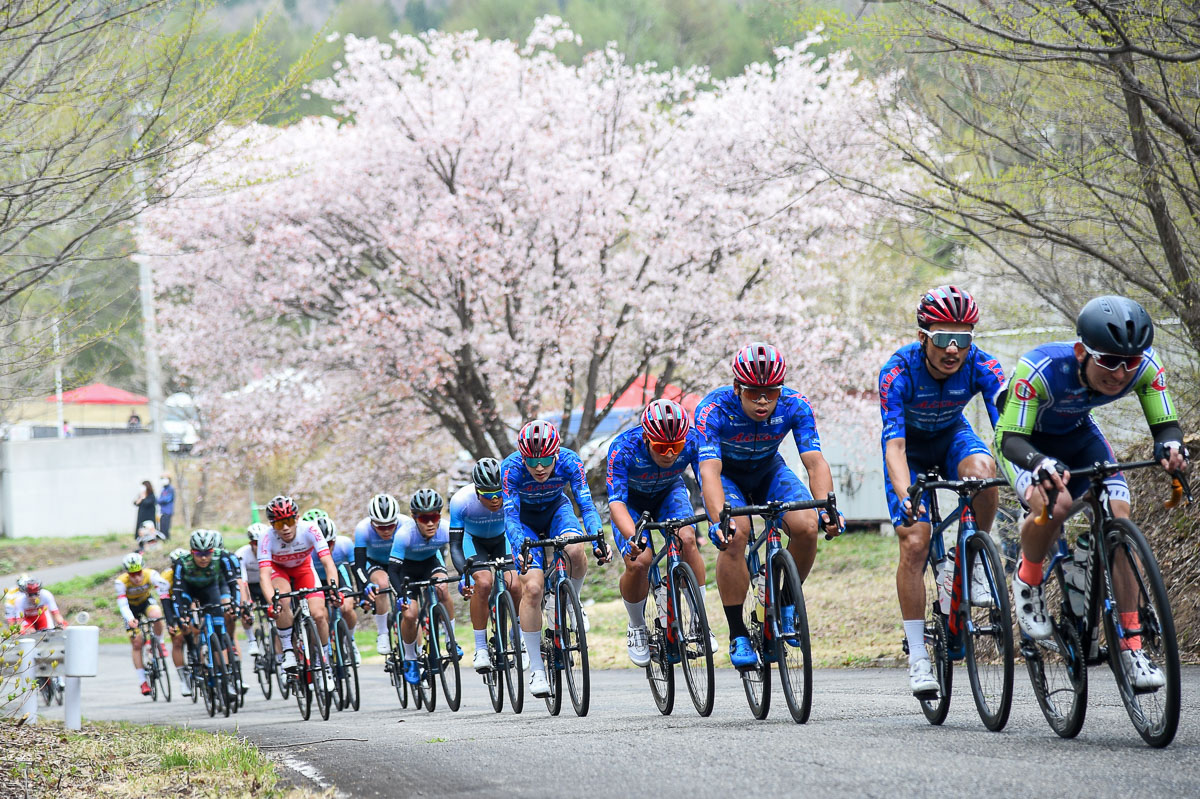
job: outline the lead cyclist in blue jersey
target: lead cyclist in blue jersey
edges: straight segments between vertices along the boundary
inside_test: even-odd
[[[602,523],[588,488],[584,466],[575,451],[561,447],[558,430],[549,421],[535,420],[523,426],[517,437],[518,450],[503,461],[501,468],[506,532],[512,552],[520,559],[521,544],[527,538],[535,540],[570,535],[602,535]],[[544,587],[544,550],[530,549],[528,570],[522,577],[522,596],[518,615],[530,668],[530,691],[536,697],[548,697],[550,690],[541,656],[542,602]],[[566,547],[571,579],[578,595],[587,569],[586,551],[583,544]],[[602,538],[592,545],[598,561],[604,563],[612,558]],[[571,491],[583,517],[583,530],[566,495],[567,488]]]
[[[412,519],[399,513],[399,505],[391,494],[381,493],[371,499],[368,506],[368,516],[359,522],[355,529],[354,546],[355,572],[364,583],[364,599],[373,597],[374,618],[377,630],[377,653],[387,654],[391,651],[387,630],[387,618],[390,611],[390,603],[385,595],[374,593],[378,589],[385,588],[389,586],[388,566],[394,536],[399,524]]]
[[[890,516],[901,547],[895,580],[909,652],[910,689],[919,696],[939,689],[924,642],[925,587],[923,577],[932,526],[924,502],[913,509],[907,493],[915,477],[934,467],[946,478],[994,478],[996,466],[989,449],[963,416],[964,407],[977,394],[981,395],[994,428],[999,415],[993,401],[1004,379],[999,362],[972,343],[974,328],[979,319],[978,305],[970,293],[955,286],[940,286],[924,294],[917,307],[918,341],[901,348],[886,362],[879,376],[879,392],[883,427],[884,481]],[[990,532],[998,503],[997,488],[981,491],[972,501],[979,529]],[[992,600],[980,560],[974,569],[973,602]]]
[[[481,673],[491,670],[492,664],[486,641],[486,631],[493,574],[491,570],[481,569],[468,576],[467,571],[473,559],[484,561],[511,556],[508,539],[506,535],[500,462],[493,458],[482,458],[472,470],[472,483],[462,487],[452,497],[449,504],[449,531],[451,560],[463,579],[461,583],[463,594],[470,599],[470,612],[476,649],[473,662],[474,669]],[[520,584],[515,568],[505,570],[504,577],[515,604],[520,605]]]
[[[754,668],[758,661],[741,614],[750,579],[744,557],[750,529],[748,517],[735,517],[733,535],[727,540],[717,523],[726,500],[734,507],[752,503],[801,501],[813,499],[808,487],[792,472],[778,452],[779,445],[789,432],[794,438],[814,492],[821,497],[833,492],[832,472],[823,456],[813,413],[806,397],[784,385],[787,364],[774,346],[754,342],[737,351],[733,360],[734,385],[715,389],[703,399],[696,409],[696,427],[701,440],[699,455],[702,493],[710,523],[709,536],[721,551],[717,558],[717,583],[730,631],[730,659],[735,668]],[[794,559],[802,582],[807,577],[815,559],[819,526],[830,535],[838,535],[845,523],[812,510],[787,512],[782,518],[784,531],[789,534],[788,549]]]

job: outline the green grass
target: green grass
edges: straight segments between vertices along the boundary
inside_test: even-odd
[[[130,535],[111,534],[106,536],[80,536],[57,538],[24,537],[20,538],[0,538],[0,574],[15,573],[114,555],[128,550],[132,540]]]

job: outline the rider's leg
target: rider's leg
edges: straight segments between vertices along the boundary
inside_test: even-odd
[[[329,639],[329,614],[326,606],[325,597],[320,594],[311,594],[306,599],[313,619],[316,624],[320,641],[323,646],[328,645]]]
[[[401,617],[400,634],[406,660],[415,660],[417,656],[417,645],[419,610],[419,603],[415,597],[411,597],[403,607]]]
[[[924,641],[924,629],[925,609],[927,599],[923,574],[928,553],[931,527],[928,522],[919,521],[913,524],[895,527],[900,551],[896,574],[896,585],[903,624],[908,645],[910,665],[916,661],[929,658]]]
[[[990,532],[992,528],[996,514],[999,500],[999,489],[992,487],[984,490],[976,494],[972,502],[978,528],[983,531]],[[959,462],[957,472],[960,479],[970,478],[989,479],[995,477],[995,461],[988,455],[972,455]]]
[[[541,550],[532,550],[530,554],[534,563],[525,574],[520,576],[521,594],[519,617],[522,639],[526,648],[530,671],[544,670],[541,652],[542,606],[545,576],[542,567]]]
[[[391,598],[385,594],[376,594],[373,599],[373,612],[378,636],[387,636],[387,619],[391,609]],[[379,588],[385,588],[389,586],[388,576],[386,570],[379,568],[371,572],[369,578],[372,583]]]
[[[276,620],[276,625],[283,651],[287,651],[292,649],[293,628],[294,620],[290,601],[283,601],[279,603],[279,608]],[[292,590],[291,583],[287,577],[277,573],[272,576],[272,585],[276,593],[286,593]]]
[[[788,534],[787,548],[796,564],[798,575],[802,583],[806,580],[815,560],[817,548],[819,520],[817,510],[805,510],[786,513],[782,518],[784,529]]]

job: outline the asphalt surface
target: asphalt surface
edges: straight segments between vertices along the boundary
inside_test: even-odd
[[[1079,738],[1063,741],[1049,729],[1034,701],[1023,664],[1018,664],[1012,716],[1006,730],[994,734],[983,729],[970,697],[965,671],[957,671],[950,715],[942,727],[929,726],[908,690],[905,670],[826,670],[815,673],[813,715],[806,726],[792,723],[777,683],[768,720],[752,719],[736,672],[718,671],[715,712],[703,720],[693,710],[678,670],[675,714],[663,718],[655,707],[642,671],[621,670],[593,673],[591,714],[577,719],[566,701],[560,717],[549,717],[543,702],[527,695],[523,714],[493,713],[482,680],[464,668],[462,709],[453,714],[440,697],[435,713],[401,708],[378,658],[369,658],[362,668],[362,710],[333,713],[328,721],[301,721],[295,701],[265,700],[253,682],[245,708],[228,719],[208,719],[201,704],[152,702],[137,693],[126,646],[104,645],[100,677],[84,680],[84,717],[186,725],[204,729],[235,729],[279,758],[296,781],[311,780],[349,797],[460,796],[696,797],[791,796],[813,793],[823,796],[902,797],[923,794],[952,795],[1102,797],[1200,797],[1200,667],[1185,667],[1182,722],[1174,744],[1162,751],[1145,746],[1130,723],[1106,667],[1092,668],[1087,719]],[[60,707],[46,713],[61,718]]]

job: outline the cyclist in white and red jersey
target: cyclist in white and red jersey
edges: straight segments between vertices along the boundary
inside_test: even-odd
[[[317,587],[317,577],[311,565],[311,555],[315,551],[334,587],[338,586],[337,572],[324,538],[313,523],[298,522],[299,508],[292,498],[278,495],[268,503],[266,511],[272,530],[260,537],[258,555],[261,590],[271,616],[277,619],[277,626],[283,651],[282,667],[295,670],[297,663],[292,647],[293,615],[290,605],[285,603],[276,608],[274,604],[275,593]],[[310,594],[307,600],[323,646],[328,650],[329,633],[328,616],[323,594]]]
[[[53,595],[49,590],[42,588],[40,581],[36,578],[30,578],[25,581],[23,592],[17,595],[11,606],[6,606],[6,621],[11,624],[20,622],[22,634],[34,630],[50,630],[55,628],[55,624],[61,628],[65,628],[66,624],[59,610]]]

